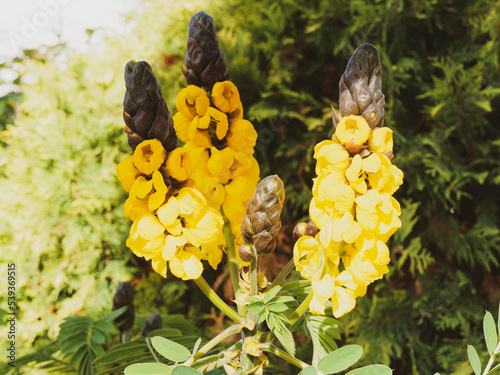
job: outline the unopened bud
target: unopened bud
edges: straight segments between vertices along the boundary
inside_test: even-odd
[[[305,235],[306,231],[307,224],[305,223],[297,223],[293,231],[293,239],[295,243],[299,238],[300,238]]]
[[[239,248],[239,253],[240,259],[244,261],[245,262],[251,262],[255,257],[255,255],[251,245],[246,244],[242,244]]]

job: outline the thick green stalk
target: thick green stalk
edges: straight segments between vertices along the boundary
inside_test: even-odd
[[[193,362],[200,358],[210,350],[222,341],[228,337],[237,333],[242,329],[242,324],[235,324],[225,329],[215,337],[208,342],[186,361],[183,365],[188,366],[192,366]]]
[[[305,314],[314,295],[314,291],[311,291],[304,301],[299,306],[290,316],[288,319],[290,323],[290,327],[291,326],[297,321]]]
[[[271,284],[266,288],[266,292],[264,294],[271,290],[274,286],[281,284],[281,283],[288,275],[294,267],[294,261],[295,260],[291,259],[280,272]]]
[[[232,233],[231,226],[229,220],[225,216],[225,222],[223,228],[225,237],[228,262],[232,284],[235,296],[235,300],[241,293],[239,282],[239,267],[236,252],[234,237]],[[244,315],[244,306],[240,307],[238,304],[238,312]],[[222,214],[224,214],[221,207]]]
[[[493,352],[493,354],[490,358],[488,363],[483,373],[483,375],[486,375],[490,371],[492,366],[493,366],[495,358],[495,353],[499,353],[500,351],[500,341],[497,346]]]
[[[196,283],[208,298],[223,312],[230,318],[237,323],[242,324],[246,318],[238,313],[230,307],[216,294],[203,277],[199,277],[198,279],[194,279]]]
[[[267,343],[261,345],[263,350],[271,353],[276,355],[290,363],[302,369],[307,368],[305,367],[311,366],[310,365],[298,359],[286,352],[271,344]]]

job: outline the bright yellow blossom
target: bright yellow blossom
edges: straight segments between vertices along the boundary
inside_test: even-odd
[[[369,139],[371,132],[371,128],[363,117],[359,116],[352,115],[343,117],[336,127],[335,136],[347,149],[354,153],[358,153],[363,148],[363,144]]]
[[[165,160],[167,155],[167,154],[160,141],[156,139],[152,139],[150,140],[146,140],[141,143],[137,146],[133,155],[133,163],[136,168],[141,172],[147,175],[151,175],[154,171],[158,170]]]
[[[130,192],[130,190],[135,181],[142,173],[134,166],[133,161],[133,156],[127,156],[116,166],[116,170],[117,176],[126,192]]]
[[[349,165],[349,153],[342,145],[330,140],[324,140],[316,145],[314,148],[314,158],[317,159],[316,169],[316,173],[318,176],[322,174],[334,172],[344,172]]]
[[[337,172],[333,172],[333,173],[321,175],[314,179],[313,190],[313,195],[317,206],[321,209],[336,211],[340,213],[348,211],[353,207],[355,196],[354,190],[346,180],[343,173]],[[313,222],[318,226],[316,220],[312,217]]]
[[[383,127],[379,128],[375,128],[372,132],[368,141],[368,148],[370,151],[384,153],[392,153],[393,149],[393,133],[391,129],[387,127]]]
[[[190,85],[180,91],[177,97],[176,104],[178,111],[182,113],[186,118],[192,119],[196,116],[203,116],[205,115],[210,104],[210,101],[207,95],[206,91],[194,85]]]
[[[169,175],[179,181],[185,181],[192,172],[192,162],[190,154],[185,148],[179,147],[170,152],[166,162],[166,167]]]
[[[212,89],[211,96],[213,103],[217,108],[223,112],[228,113],[232,112],[238,108],[240,104],[240,96],[238,90],[234,84],[230,81],[224,81],[215,83]]]
[[[363,165],[363,160],[359,154],[357,154],[352,158],[351,165],[346,169],[345,175],[350,185],[357,193],[364,194],[367,192],[366,175],[362,169]]]
[[[241,119],[232,123],[230,127],[226,138],[228,145],[232,150],[245,153],[251,155],[253,154],[256,143],[257,137],[257,133],[252,125],[249,121]]]
[[[372,188],[377,190],[381,193],[387,193],[391,195],[397,190],[402,183],[403,178],[403,174],[401,170],[395,166],[391,164],[390,159],[386,156],[380,153],[374,153],[369,157],[378,158],[380,162],[380,166],[376,172],[372,173],[368,173],[369,182]]]

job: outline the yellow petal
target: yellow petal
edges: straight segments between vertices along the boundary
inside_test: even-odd
[[[137,228],[137,231],[141,237],[147,240],[153,240],[158,237],[164,233],[164,229],[158,220],[154,215],[149,214],[142,217],[139,220]]]
[[[121,183],[125,191],[129,192],[136,179],[141,173],[133,164],[133,156],[129,156],[124,159],[116,166],[116,170],[117,176]]]
[[[169,198],[166,204],[165,204],[158,209],[157,213],[159,221],[164,225],[167,226],[174,224],[175,221],[179,215],[180,211],[179,204],[176,197],[173,196]]]

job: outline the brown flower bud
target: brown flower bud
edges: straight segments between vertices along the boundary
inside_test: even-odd
[[[345,71],[342,76],[339,85],[340,96],[339,103],[340,111],[342,116],[357,115],[363,116],[372,129],[378,126],[383,126],[385,97],[382,92],[381,69],[381,65],[379,55],[377,50],[373,45],[365,43],[357,48],[349,61]],[[332,114],[334,125],[338,122],[338,117],[334,110]]]
[[[300,238],[305,235],[306,231],[307,224],[305,223],[297,223],[293,231],[293,241],[295,242]]]
[[[315,237],[319,230],[314,223],[310,220],[307,224],[306,228],[305,235],[313,237]]]
[[[251,245],[245,244],[243,244],[239,246],[239,255],[241,259],[242,260],[246,262],[251,262],[255,257],[255,255]]]
[[[247,243],[252,243],[259,254],[272,252],[276,246],[276,237],[281,227],[281,222],[280,218],[285,196],[284,186],[282,181],[278,176],[274,175],[265,178],[258,184],[254,195],[249,201],[246,208],[246,214],[241,226],[241,232],[244,238]]]

